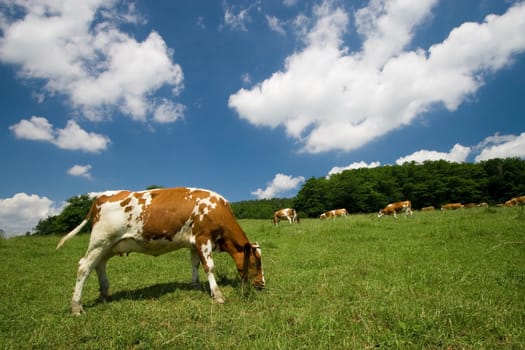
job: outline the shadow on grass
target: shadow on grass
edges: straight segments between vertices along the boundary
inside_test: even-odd
[[[201,282],[196,285],[190,282],[186,283],[180,282],[161,283],[146,287],[132,290],[122,290],[112,293],[107,300],[97,299],[84,305],[88,307],[94,307],[99,304],[117,302],[121,300],[147,300],[156,299],[173,292],[177,290],[192,291],[201,291],[206,292],[209,297],[210,292],[208,282]],[[233,279],[223,276],[217,276],[217,282],[220,288],[224,286],[230,286],[233,288],[239,288],[243,283],[238,279]]]

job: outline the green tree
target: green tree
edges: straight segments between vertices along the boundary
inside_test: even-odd
[[[75,228],[78,224],[84,220],[90,209],[94,199],[85,194],[78,196],[72,197],[67,200],[67,204],[60,214],[55,216],[51,216],[45,219],[40,220],[35,229],[35,235],[63,234],[68,232]],[[92,226],[88,225],[84,228],[83,232],[89,232]]]
[[[298,193],[295,199],[294,204],[295,209],[300,213],[304,213],[305,216],[310,217],[317,217],[327,209],[327,198],[326,194],[327,186],[327,181],[323,178],[317,179],[312,177],[306,181],[301,189]]]

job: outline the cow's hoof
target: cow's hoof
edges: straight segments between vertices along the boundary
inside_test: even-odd
[[[225,299],[221,297],[220,298],[216,298],[212,299],[214,300],[214,303],[219,304],[223,304],[225,303]]]
[[[215,295],[217,296],[213,296],[213,302],[217,304],[223,304],[225,303],[225,299],[224,296],[220,295]]]
[[[71,306],[71,311],[74,316],[79,316],[83,314],[84,312],[82,305],[78,303],[72,303]]]

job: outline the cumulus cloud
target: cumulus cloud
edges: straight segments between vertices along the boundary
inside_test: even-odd
[[[405,1],[373,0],[365,7],[351,14],[327,0],[314,8],[312,17],[298,16],[295,23],[305,47],[285,58],[284,68],[249,89],[241,89],[229,97],[229,107],[235,110],[241,118],[257,126],[274,127],[283,126],[289,136],[299,141],[304,152],[317,153],[335,150],[352,151],[396,129],[409,125],[435,105],[441,105],[450,110],[454,110],[482,86],[485,74],[494,72],[511,63],[515,55],[525,51],[525,36],[514,35],[525,31],[525,2],[517,2],[501,15],[488,15],[482,23],[465,23],[451,30],[446,39],[427,48],[409,49],[417,27],[430,16],[437,0]],[[343,43],[351,22],[355,24],[355,29],[363,40],[360,50],[352,51]]]
[[[465,162],[468,156],[471,151],[471,147],[466,147],[456,143],[448,153],[444,152],[435,151],[429,150],[420,150],[404,157],[402,157],[396,160],[396,164],[401,165],[406,162],[410,162],[414,161],[417,163],[422,163],[425,161],[446,160],[446,161],[458,163]]]
[[[332,175],[340,173],[346,170],[358,169],[363,168],[375,168],[380,166],[380,162],[378,161],[373,162],[369,163],[369,164],[363,161],[359,161],[361,162],[354,162],[344,167],[340,167],[336,166],[331,169],[326,177],[327,178],[328,178]]]
[[[67,173],[72,176],[75,176],[84,177],[88,179],[92,179],[92,174],[91,176],[90,171],[92,167],[91,165],[74,165],[74,166],[69,169],[68,169]]]
[[[273,198],[277,197],[297,188],[301,184],[306,180],[303,176],[294,177],[284,174],[278,173],[265,189],[260,188],[250,194],[255,196],[259,199],[266,199]]]
[[[51,123],[44,117],[33,116],[28,120],[22,120],[18,123],[10,126],[10,130],[14,133],[17,138],[29,140],[49,142],[62,149],[69,150],[78,150],[93,153],[99,153],[107,148],[110,140],[107,136],[85,131],[73,120],[68,121],[66,127],[62,129],[54,129]]]
[[[34,194],[29,195],[25,193],[17,193],[12,198],[0,199],[0,228],[5,232],[7,237],[18,235],[22,235],[33,230],[40,220],[53,215],[57,215],[61,209],[55,207],[55,203],[46,197],[41,197]]]
[[[26,1],[6,0],[2,3],[3,10],[0,20],[0,61],[13,64],[19,68],[19,75],[27,79],[36,79],[44,81],[43,92],[47,95],[61,94],[67,97],[73,107],[82,111],[87,118],[94,120],[103,119],[108,109],[115,109],[136,120],[145,120],[157,108],[157,101],[151,98],[153,92],[164,86],[170,87],[175,96],[183,89],[183,73],[181,67],[172,61],[172,52],[157,32],[151,32],[141,43],[118,28],[121,23],[137,24],[143,22],[133,5],[123,6],[124,12],[117,10],[117,1],[92,0],[79,2],[74,0],[57,1],[51,0],[30,0]]]
[[[512,135],[504,135],[496,134],[487,138],[476,147],[481,150],[479,155],[475,157],[475,161],[478,162],[485,160],[496,158],[501,158],[514,157],[525,158],[525,132],[518,136]]]

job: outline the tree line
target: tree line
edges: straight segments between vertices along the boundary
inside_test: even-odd
[[[293,206],[298,212],[300,217],[317,217],[325,211],[338,208],[345,208],[351,213],[368,213],[377,211],[388,203],[403,200],[410,200],[414,209],[432,205],[438,209],[442,204],[451,202],[472,203],[486,202],[493,205],[520,195],[525,195],[525,160],[517,158],[490,159],[479,163],[453,163],[442,160],[438,161],[427,161],[422,164],[413,162],[397,165],[347,170],[329,177],[317,178],[313,177],[307,180],[294,198],[276,198],[235,202],[230,205],[238,219],[271,219],[275,210]],[[63,234],[73,229],[84,219],[94,200],[86,194],[68,199],[68,204],[60,214],[40,220],[35,229],[35,234],[43,235],[52,234]],[[147,189],[160,188],[163,186],[153,185]],[[90,229],[89,225],[84,228],[87,233]]]
[[[324,211],[337,208],[345,208],[351,213],[367,213],[377,211],[388,203],[403,200],[410,200],[414,209],[430,206],[438,208],[443,204],[452,202],[471,203],[486,202],[490,204],[502,203],[513,197],[525,194],[525,161],[518,158],[508,158],[504,159],[493,159],[477,163],[452,163],[444,160],[434,161],[427,161],[422,164],[412,162],[401,165],[357,169],[344,171],[326,178],[312,178],[307,180],[294,199],[294,207],[302,215],[308,217],[317,217]]]

